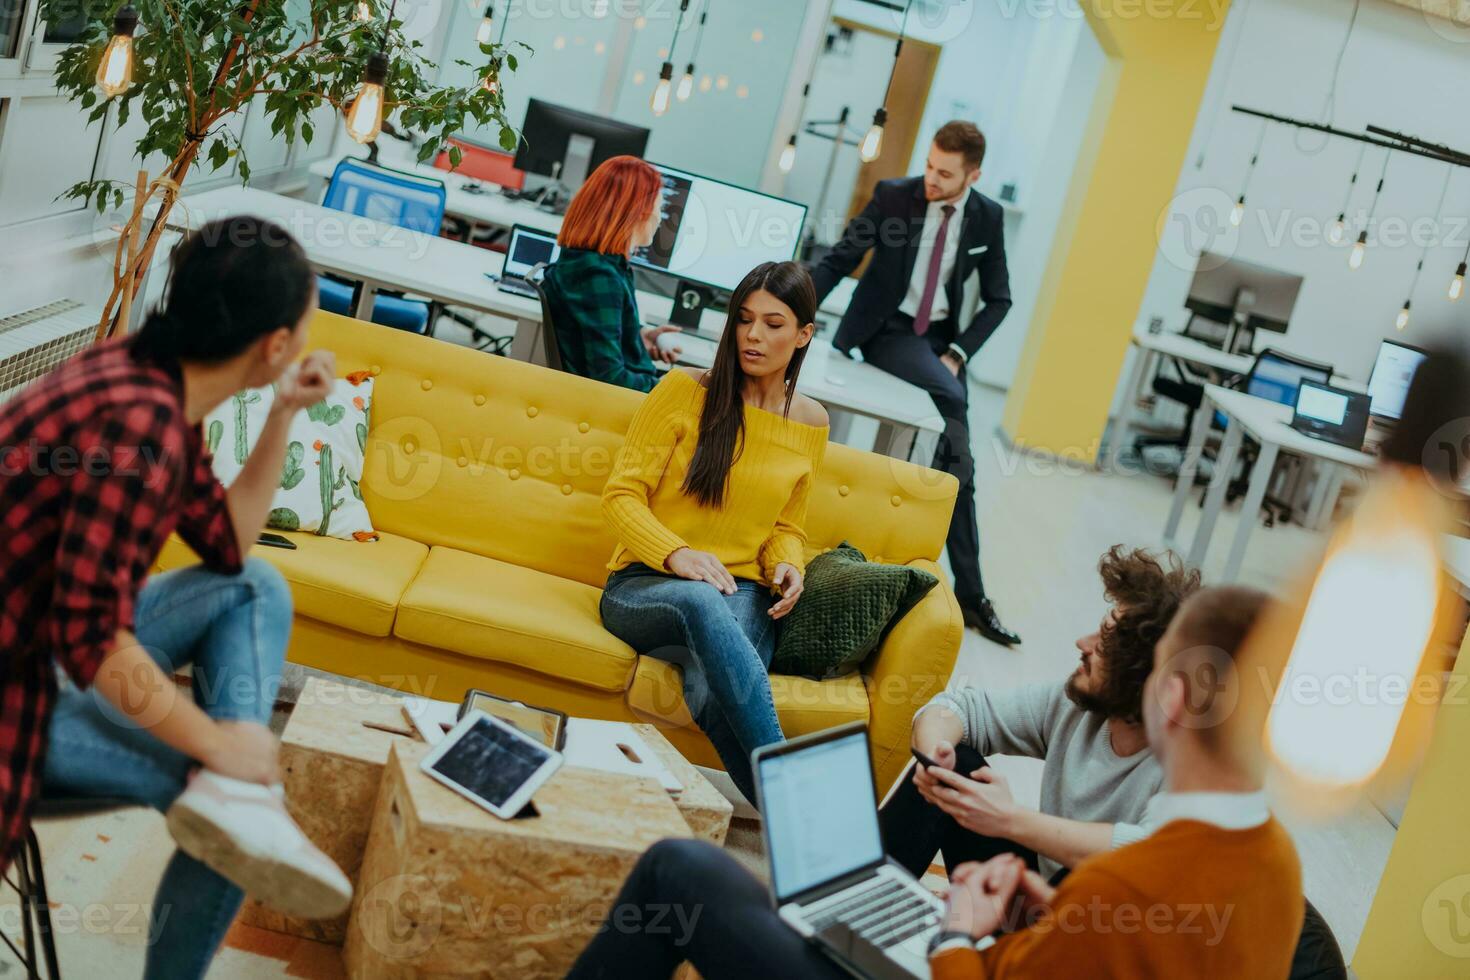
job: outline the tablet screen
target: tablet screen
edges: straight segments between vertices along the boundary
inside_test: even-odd
[[[503,806],[516,792],[546,761],[549,753],[545,748],[528,742],[485,718],[479,718],[431,767],[434,771],[496,807]]]

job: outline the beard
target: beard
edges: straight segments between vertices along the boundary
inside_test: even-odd
[[[1078,678],[1075,674],[1066,681],[1064,692],[1067,698],[1084,711],[1106,717],[1111,715],[1115,706],[1112,699],[1106,695],[1106,680],[1103,684],[1104,691],[1085,690],[1080,687]]]

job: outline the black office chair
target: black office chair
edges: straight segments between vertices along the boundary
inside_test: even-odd
[[[540,302],[542,318],[538,336],[541,359],[545,366],[557,371],[565,371],[550,305],[543,288],[544,276],[547,263],[537,263],[526,276],[526,280],[534,289]]]
[[[1309,900],[1305,900],[1305,912],[1303,925],[1288,976],[1288,980],[1347,980],[1348,974],[1340,946],[1330,927]]]
[[[1306,359],[1269,347],[1258,352],[1250,370],[1234,384],[1226,385],[1251,395],[1294,407],[1302,380],[1328,384],[1333,374],[1334,366]],[[1245,495],[1254,466],[1259,456],[1259,446],[1247,437],[1242,443],[1237,474],[1227,488],[1226,501],[1230,503]],[[1264,523],[1269,528],[1291,511],[1290,502],[1268,495],[1263,502]],[[1216,429],[1224,429],[1224,417],[1218,412],[1213,424]]]
[[[1195,416],[1202,402],[1205,385],[1209,383],[1228,383],[1234,376],[1223,378],[1211,373],[1194,371],[1182,360],[1171,357],[1165,362],[1173,371],[1176,377],[1169,377],[1161,373],[1154,377],[1150,387],[1156,395],[1183,405],[1186,412],[1183,428],[1176,434],[1156,436],[1140,436],[1133,441],[1134,453],[1141,453],[1145,448],[1168,447],[1183,450],[1188,442]],[[1228,334],[1228,326],[1203,318],[1191,311],[1191,315],[1182,332],[1182,336],[1222,350]]]
[[[0,931],[0,939],[26,970],[27,980],[39,980],[44,976],[50,980],[61,980],[40,845],[33,829],[28,827],[24,838],[16,848],[5,880],[19,895],[23,952],[10,937]],[[137,802],[107,798],[57,798],[36,801],[31,820],[92,815],[138,806]],[[40,971],[44,962],[45,974]]]

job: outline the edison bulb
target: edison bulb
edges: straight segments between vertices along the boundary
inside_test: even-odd
[[[665,114],[669,107],[672,95],[672,64],[665,62],[662,68],[659,80],[654,89],[650,101],[650,108],[655,116],[661,116]]]
[[[1448,291],[1448,298],[1453,301],[1460,299],[1463,294],[1465,278],[1467,267],[1466,263],[1462,262],[1458,267],[1455,275],[1450,284]]]
[[[784,174],[789,174],[793,168],[796,158],[796,138],[794,134],[783,149],[780,156],[778,164],[779,170]]]
[[[493,3],[487,6],[482,19],[477,29],[476,38],[477,43],[482,45],[491,44],[494,36],[493,13]]]
[[[352,139],[360,143],[370,143],[379,135],[382,126],[385,100],[384,87],[388,66],[387,56],[382,52],[375,52],[370,57],[363,76],[362,84],[347,113],[346,126],[348,134]]]
[[[1345,231],[1344,214],[1340,214],[1330,227],[1328,233],[1328,239],[1330,243],[1335,245],[1340,243],[1343,239]]]
[[[1229,219],[1232,226],[1237,227],[1241,225],[1243,219],[1245,208],[1245,200],[1243,194],[1235,203],[1230,213]]]
[[[695,84],[694,67],[692,63],[681,78],[676,91],[676,98],[681,102],[686,101],[691,97]]]
[[[1355,270],[1361,266],[1364,260],[1366,251],[1366,232],[1362,232],[1353,246],[1348,262],[1350,269]]]
[[[1410,319],[1410,305],[1407,301],[1397,315],[1395,322],[1396,330],[1403,331],[1407,326]]]
[[[118,35],[111,38],[105,50],[96,75],[96,82],[104,97],[108,98],[120,95],[132,85],[132,71],[133,53],[131,36]]]

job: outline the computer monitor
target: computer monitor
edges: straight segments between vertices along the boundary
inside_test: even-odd
[[[1400,418],[1406,397],[1415,372],[1427,355],[1424,350],[1399,342],[1385,339],[1381,342],[1378,354],[1369,380],[1368,391],[1371,400],[1370,413],[1373,417],[1394,422]]]
[[[600,164],[613,157],[621,155],[643,156],[650,130],[594,114],[530,98],[522,128],[522,138],[514,160],[515,169],[554,178],[574,192]]]
[[[1184,306],[1195,316],[1219,325],[1220,344],[1223,349],[1233,352],[1239,339],[1249,339],[1257,330],[1285,333],[1303,281],[1302,276],[1207,252],[1202,252]],[[1197,335],[1200,329],[1196,324],[1190,332]]]
[[[765,261],[793,260],[799,246],[807,209],[806,205],[655,163],[663,183],[662,220],[652,243],[629,257],[633,265],[674,276],[685,282],[726,291],[733,290],[751,269]]]
[[[555,234],[517,224],[512,228],[503,269],[503,277],[525,279],[538,263],[552,264],[559,256],[560,248]]]

